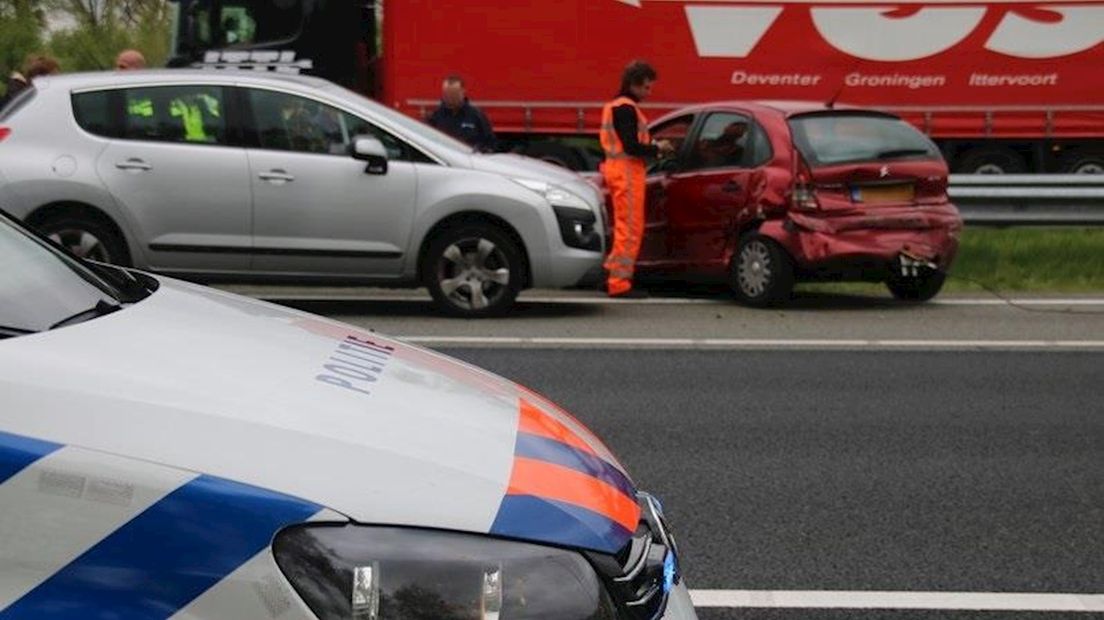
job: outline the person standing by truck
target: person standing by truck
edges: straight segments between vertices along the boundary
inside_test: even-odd
[[[145,69],[147,65],[145,57],[140,51],[133,49],[125,49],[118,54],[115,61],[115,68],[120,71],[137,70]]]
[[[604,106],[599,137],[605,156],[600,170],[612,200],[614,216],[613,246],[604,266],[608,272],[607,291],[612,298],[642,298],[647,294],[632,288],[635,265],[644,233],[646,160],[669,154],[674,150],[667,140],[652,141],[647,127],[648,123],[638,104],[648,97],[657,78],[656,70],[646,62],[637,60],[630,63],[623,71],[620,94]]]
[[[40,76],[59,73],[60,67],[56,59],[45,55],[37,54],[28,57],[22,72],[17,71],[12,73],[7,82],[7,89],[4,96],[0,100],[1,109],[19,93],[30,87],[33,79]]]
[[[463,79],[457,75],[450,75],[442,82],[442,100],[440,105],[427,120],[430,125],[470,145],[481,152],[494,152],[496,141],[492,126],[483,112],[468,100]]]

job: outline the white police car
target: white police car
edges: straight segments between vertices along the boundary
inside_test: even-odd
[[[78,261],[0,217],[0,619],[370,620],[695,619],[658,501],[637,491],[613,455],[586,428],[553,404],[515,384],[440,355],[328,320],[169,279]]]

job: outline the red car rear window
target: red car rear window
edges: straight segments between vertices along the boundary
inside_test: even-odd
[[[841,113],[835,114],[822,114],[798,116],[790,119],[789,123],[795,144],[811,167],[817,167],[841,164],[904,159],[939,159],[941,155],[937,147],[926,137],[909,124],[895,117],[872,114]]]

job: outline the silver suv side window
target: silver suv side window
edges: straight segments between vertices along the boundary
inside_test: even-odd
[[[280,92],[257,89],[248,89],[248,101],[252,114],[253,143],[260,148],[307,153],[348,156],[350,145],[356,136],[369,135],[378,138],[387,150],[389,159],[397,161],[426,161],[425,156],[389,133],[358,117],[311,99]]]
[[[225,90],[218,86],[187,85],[124,89],[121,103],[124,107],[121,137],[125,139],[147,141],[227,145],[227,126],[225,98]]]
[[[74,94],[72,99],[75,119],[81,128],[95,135],[111,138],[117,136],[117,125],[113,111],[111,91],[97,91]]]

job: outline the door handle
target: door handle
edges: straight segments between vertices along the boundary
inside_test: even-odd
[[[141,159],[135,158],[131,158],[124,161],[118,162],[115,165],[117,169],[131,171],[148,171],[152,170],[152,166]]]
[[[295,180],[294,176],[281,169],[275,169],[265,172],[259,173],[258,176],[261,180],[280,183],[285,182],[291,182]]]
[[[740,192],[742,188],[740,184],[733,180],[729,180],[729,181],[722,185],[721,190],[727,193],[735,193]]]

